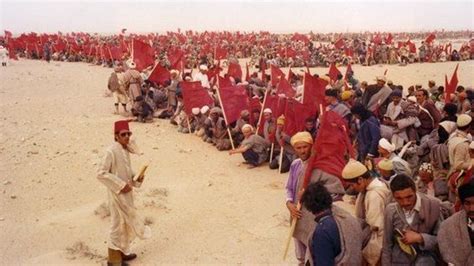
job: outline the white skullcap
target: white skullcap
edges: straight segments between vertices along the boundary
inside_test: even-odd
[[[379,141],[379,146],[385,150],[387,150],[389,152],[394,152],[395,150],[395,145],[391,144],[389,141],[384,138],[381,138]]]
[[[203,64],[199,66],[199,69],[203,71],[207,71],[208,69],[209,68],[205,65]]]
[[[202,115],[203,114],[204,114],[208,112],[210,108],[206,105],[202,107],[200,111]]]
[[[360,162],[356,160],[352,159],[350,159],[348,163],[345,166],[342,171],[342,178],[348,180],[357,178],[363,175],[368,171],[367,167]]]
[[[473,118],[469,115],[465,114],[462,114],[457,117],[457,121],[456,123],[458,127],[463,127],[467,126],[471,123],[472,119]]]
[[[265,108],[263,112],[264,113],[270,113],[271,115],[272,111],[270,108]]]
[[[451,121],[442,121],[444,122],[440,122],[439,125],[444,128],[447,133],[450,134],[454,132],[455,131],[457,127],[455,122]]]
[[[408,101],[410,101],[414,103],[418,102],[417,101],[415,96],[410,96],[406,99],[408,99]]]
[[[243,132],[248,130],[253,132],[253,127],[249,124],[245,124],[244,126],[243,124],[241,131]]]
[[[385,159],[380,160],[377,165],[379,169],[387,171],[392,171],[393,169],[393,162],[390,160],[385,158]]]
[[[192,114],[197,115],[200,113],[200,109],[197,107],[193,108],[192,109]]]

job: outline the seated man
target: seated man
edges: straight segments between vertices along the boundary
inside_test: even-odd
[[[268,152],[269,142],[257,134],[255,134],[252,125],[247,124],[242,127],[242,132],[244,136],[244,139],[240,145],[240,147],[229,151],[229,155],[240,153],[242,154],[249,169],[260,165],[268,159]]]
[[[384,240],[382,252],[382,265],[414,265],[438,265],[439,258],[436,252],[437,243],[436,236],[442,215],[441,208],[441,203],[439,200],[417,192],[415,183],[411,178],[403,174],[399,174],[394,177],[390,183],[390,188],[396,202],[388,204],[385,209],[384,223]]]
[[[440,226],[438,237],[439,249],[445,263],[449,265],[474,265],[474,182],[472,179],[470,182],[459,187],[458,192],[458,196],[462,204],[462,210],[445,220]]]
[[[308,186],[304,192],[301,199],[302,204],[315,216],[316,227],[308,241],[308,246],[310,254],[310,265],[362,265],[362,230],[359,221],[341,208],[334,205],[330,194],[322,182],[316,182]]]

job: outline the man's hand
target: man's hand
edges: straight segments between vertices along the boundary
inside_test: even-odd
[[[302,214],[300,210],[298,210],[295,204],[289,201],[286,204],[287,207],[290,212],[291,217],[293,218],[300,219],[302,216]]]
[[[132,191],[132,186],[128,183],[127,183],[124,188],[119,192],[124,194],[129,192]]]
[[[402,242],[406,244],[423,244],[423,239],[422,235],[416,232],[409,230],[405,230],[404,233],[404,237],[402,238]]]

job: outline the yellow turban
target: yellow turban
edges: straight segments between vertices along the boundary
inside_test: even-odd
[[[278,117],[277,121],[277,125],[284,125],[285,123],[285,117],[284,115],[280,115],[282,116]]]
[[[365,174],[368,170],[366,166],[360,162],[356,160],[352,159],[350,159],[348,163],[345,166],[342,171],[342,175],[343,179],[349,180],[357,178]]]
[[[392,171],[393,169],[393,164],[391,160],[387,159],[384,159],[380,161],[379,162],[377,165],[379,169],[387,171]]]
[[[291,139],[291,144],[293,147],[296,143],[303,142],[310,144],[313,144],[313,139],[310,133],[305,131],[301,132],[299,132],[294,135]]]
[[[348,100],[352,96],[352,92],[350,91],[349,91],[345,90],[347,91],[342,92],[341,96],[341,100],[344,101]]]

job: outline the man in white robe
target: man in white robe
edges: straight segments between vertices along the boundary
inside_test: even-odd
[[[134,173],[132,172],[129,153],[134,151],[129,146],[131,133],[128,125],[128,121],[116,121],[114,130],[115,136],[115,141],[106,151],[106,153],[99,167],[97,178],[107,187],[108,193],[109,206],[111,215],[111,226],[110,237],[108,243],[108,265],[122,265],[122,261],[132,260],[138,256],[134,253],[130,253],[130,245],[136,236],[142,239],[149,238],[151,234],[150,228],[144,225],[143,221],[137,215],[133,197],[133,187],[138,187],[142,184],[144,176],[137,177],[137,180],[133,180]]]

